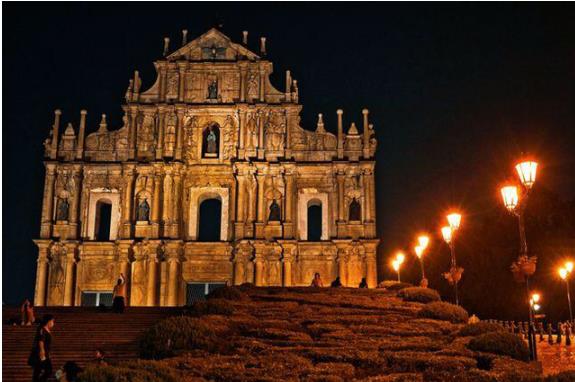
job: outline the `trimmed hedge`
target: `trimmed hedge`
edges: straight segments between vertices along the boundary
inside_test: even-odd
[[[185,316],[167,318],[159,322],[145,332],[142,336],[139,344],[140,356],[145,359],[160,359],[174,356],[186,350],[201,349],[213,352],[220,350],[223,341],[219,338],[214,330],[204,322],[199,319]]]
[[[441,320],[448,321],[454,323],[466,323],[469,317],[469,316],[466,310],[459,306],[445,302],[432,302],[427,304],[418,312],[418,316],[422,318],[428,318]]]
[[[195,317],[206,315],[216,315],[231,316],[234,312],[234,308],[228,301],[221,299],[211,299],[213,300],[201,301],[196,301],[186,310],[186,314]]]
[[[383,288],[390,291],[397,291],[405,288],[412,287],[413,287],[413,284],[391,280],[384,280],[378,284],[378,288]]]
[[[507,331],[499,325],[494,323],[484,322],[479,322],[474,324],[468,324],[461,328],[457,334],[459,336],[476,336],[487,333],[492,332]]]
[[[226,286],[215,289],[206,296],[207,299],[223,299],[227,300],[236,301],[244,299],[247,296],[237,288],[233,287]]]
[[[467,348],[474,351],[486,352],[501,355],[508,356],[515,359],[523,361],[529,361],[529,350],[526,343],[516,335],[503,331],[485,333],[473,338],[467,345]]]
[[[131,361],[119,364],[114,366],[110,365],[88,365],[78,377],[78,382],[108,382],[112,381],[133,382],[155,382],[159,381],[166,382],[177,382],[181,380],[181,375],[178,374],[176,370],[168,366],[161,365],[160,363],[153,361],[147,361],[140,360],[136,361]]]
[[[402,289],[398,292],[398,296],[402,298],[404,301],[408,301],[426,303],[437,301],[441,300],[439,293],[434,289],[418,287],[409,287]]]

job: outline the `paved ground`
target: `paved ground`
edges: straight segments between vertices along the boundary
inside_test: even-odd
[[[545,336],[545,342],[537,342],[538,357],[542,363],[544,375],[554,374],[562,371],[575,370],[575,338],[572,338],[572,343],[569,347],[565,345],[565,338],[563,338],[562,344],[556,344],[550,345],[547,341],[547,336]]]

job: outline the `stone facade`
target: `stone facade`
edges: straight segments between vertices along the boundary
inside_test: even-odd
[[[86,111],[81,112],[78,134],[70,123],[60,136],[60,111],[56,111],[52,132],[45,142],[46,172],[40,238],[35,241],[39,249],[35,298],[36,305],[79,305],[84,291],[110,291],[121,271],[127,277],[130,306],[173,306],[186,304],[186,284],[196,282],[225,282],[236,285],[249,282],[259,286],[282,286],[309,285],[315,272],[319,272],[326,286],[339,275],[344,286],[357,287],[364,276],[370,288],[377,285],[374,170],[375,134],[364,109],[362,134],[353,122],[344,134],[342,110],[338,110],[337,136],[326,131],[320,113],[315,132],[301,128],[298,84],[287,71],[284,92],[271,85],[272,63],[265,59],[265,38],[261,42],[261,54],[255,54],[244,44],[235,43],[215,28],[168,55],[168,40],[164,58],[154,63],[158,75],[154,84],[144,91],[138,71],[130,81],[125,97],[123,127],[110,130],[104,114],[97,131],[86,136]],[[213,198],[221,203],[220,241],[205,242],[198,236],[202,223],[200,204]],[[316,241],[308,240],[308,209],[321,206],[321,237]]]

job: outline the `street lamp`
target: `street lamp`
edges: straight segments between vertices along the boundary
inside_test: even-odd
[[[444,278],[448,280],[448,282],[454,286],[455,301],[456,305],[459,305],[458,288],[458,283],[460,280],[464,270],[462,267],[458,267],[456,262],[455,247],[455,235],[460,226],[462,217],[459,213],[454,212],[447,215],[447,220],[449,225],[441,228],[441,232],[444,240],[448,245],[450,249],[451,262],[450,271],[443,274]]]
[[[571,273],[573,270],[573,262],[570,262],[570,261],[565,263],[564,267],[559,269],[559,275],[562,280],[565,281],[566,286],[568,303],[570,320],[571,324],[573,324],[573,317],[571,301],[570,296],[570,286],[569,281]]]
[[[527,295],[530,296],[529,283],[529,277],[533,275],[536,269],[536,257],[529,257],[524,224],[524,214],[530,192],[535,182],[538,163],[533,161],[524,161],[514,166],[517,172],[522,185],[521,196],[518,187],[514,185],[507,185],[501,188],[501,193],[504,205],[508,211],[517,217],[518,221],[520,240],[520,253],[517,261],[512,264],[511,269],[516,280],[520,282],[525,282]],[[530,303],[529,308],[529,339],[530,357],[532,361],[537,359],[532,316],[532,306]]]
[[[397,272],[398,282],[401,282],[400,277],[400,270],[401,266],[405,259],[405,255],[401,252],[398,252],[395,258],[391,261],[391,265],[395,272]]]
[[[420,286],[425,288],[428,284],[428,280],[426,279],[425,274],[423,258],[424,253],[429,243],[429,237],[425,235],[420,235],[417,239],[419,245],[415,246],[414,250],[419,261],[420,262],[422,277],[420,284]]]

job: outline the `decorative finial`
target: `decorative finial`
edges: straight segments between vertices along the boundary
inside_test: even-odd
[[[337,109],[336,113],[339,115],[342,115],[343,114],[343,110],[341,109]]]
[[[318,114],[317,129],[316,131],[320,132],[324,132],[325,130],[324,128],[323,115],[324,114],[320,113]]]
[[[182,46],[184,46],[187,42],[187,37],[188,31],[189,30],[186,29],[182,30]]]
[[[266,51],[266,37],[261,37],[260,40],[260,50],[262,55],[265,56],[267,54]]]
[[[243,35],[243,37],[242,41],[244,45],[247,45],[248,43],[248,31],[243,31],[242,33]]]
[[[81,115],[86,115],[87,114],[87,110],[83,109],[80,111]]]
[[[350,127],[348,131],[348,135],[358,135],[358,131],[355,122],[352,122]]]
[[[369,110],[365,108],[362,110],[362,114],[365,114],[363,115],[368,114],[369,114]]]
[[[169,37],[165,37],[164,40],[164,47],[163,54],[165,57],[168,53],[169,49],[169,45],[170,39]]]
[[[62,113],[60,109],[56,109],[54,112],[55,115],[61,115]]]
[[[106,114],[102,114],[101,117],[101,121],[99,125],[99,130],[107,130]]]

